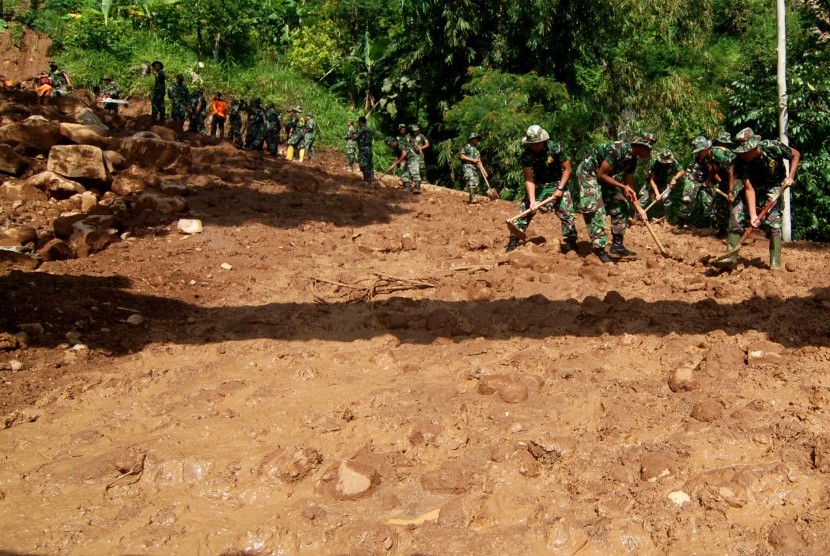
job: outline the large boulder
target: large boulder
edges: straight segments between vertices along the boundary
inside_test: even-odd
[[[48,195],[39,189],[28,184],[23,181],[14,180],[10,180],[0,185],[0,197],[14,201],[48,201]]]
[[[178,139],[176,132],[174,130],[164,126],[159,125],[151,126],[150,132],[155,134],[159,136],[162,140],[169,141],[177,141]]]
[[[159,136],[148,132],[141,132],[117,142],[116,150],[124,156],[128,164],[134,164],[144,167],[153,168],[160,171],[179,172],[190,170],[193,161],[190,146],[180,142],[162,140]]]
[[[116,219],[112,216],[96,215],[88,215],[83,219],[76,222],[72,225],[73,232],[69,239],[69,243],[78,257],[86,257],[93,253],[101,251],[110,244],[120,240]]]
[[[103,152],[99,147],[88,145],[56,145],[50,150],[46,169],[66,177],[98,183],[103,183],[107,181],[109,176],[104,161]]]
[[[28,167],[29,163],[27,159],[16,152],[7,144],[0,144],[0,172],[16,176],[18,176]]]
[[[159,192],[150,190],[140,193],[135,203],[135,208],[140,211],[155,212],[153,213],[169,215],[186,212],[188,208],[187,201],[182,197],[174,195],[166,195]]]
[[[47,153],[55,145],[61,142],[62,138],[58,124],[37,115],[33,115],[21,121],[4,126],[0,130],[0,143],[6,143],[12,146],[21,146],[26,152]]]
[[[79,183],[68,179],[54,172],[46,171],[34,175],[25,180],[25,184],[30,186],[35,187],[48,193],[50,197],[59,198],[66,198],[79,193],[83,193],[86,189]]]
[[[75,111],[73,115],[74,118],[77,123],[97,127],[106,127],[94,112],[85,106]]]
[[[89,125],[70,123],[61,123],[59,127],[61,135],[65,137],[74,143],[84,145],[91,145],[103,148],[109,143],[109,137],[107,137],[108,128],[103,125]]]
[[[111,187],[112,191],[122,196],[127,196],[150,189],[158,188],[160,184],[160,179],[154,174],[138,166],[132,165],[126,170],[120,173],[115,177]]]

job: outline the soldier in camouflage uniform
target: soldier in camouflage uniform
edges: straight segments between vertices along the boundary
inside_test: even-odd
[[[228,116],[230,127],[228,137],[230,142],[236,145],[241,145],[242,139],[242,129],[243,123],[242,116],[243,112],[239,102],[233,97],[230,102],[229,114]]]
[[[353,120],[349,120],[347,123],[347,132],[345,138],[345,152],[347,160],[347,168],[349,171],[353,171],[355,163],[357,159],[356,154],[355,129]]]
[[[520,213],[530,208],[535,210],[527,216],[516,221],[516,226],[522,230],[526,230],[531,222],[539,203],[552,196],[555,200],[543,207],[546,212],[554,209],[561,222],[564,242],[560,246],[562,253],[567,253],[577,248],[577,232],[573,215],[573,205],[570,193],[567,187],[572,171],[570,160],[561,145],[551,140],[548,133],[540,125],[531,125],[522,141],[525,146],[520,159],[525,181],[525,187],[527,194],[520,207]],[[518,244],[519,238],[511,234],[506,251],[512,251]]]
[[[121,91],[119,85],[109,76],[104,76],[103,79],[104,84],[101,90],[102,97],[106,99],[112,99],[116,100],[120,98]],[[116,103],[104,103],[104,109],[117,115],[119,105]]]
[[[422,179],[426,179],[426,172],[425,155],[424,153],[431,145],[427,137],[420,131],[420,127],[417,125],[412,125],[410,129],[413,146],[415,146],[419,156],[419,168]]]
[[[168,96],[171,100],[171,116],[173,121],[178,122],[184,122],[189,111],[190,107],[190,91],[184,83],[184,75],[178,74],[175,79],[175,83],[170,86],[167,92]]]
[[[71,81],[68,75],[54,60],[48,62],[50,69],[49,75],[50,77],[50,83],[53,88],[51,94],[54,97],[68,94],[69,90],[72,86]]]
[[[190,121],[188,131],[197,133],[204,134],[206,133],[206,125],[205,125],[207,114],[207,100],[202,89],[198,88],[192,96],[191,101]]]
[[[404,133],[396,137],[388,137],[386,141],[387,145],[396,152],[396,159],[393,163],[386,171],[387,174],[399,166],[403,166],[404,170],[401,177],[404,191],[419,194],[421,193],[421,180],[419,170],[419,161],[418,154],[408,137],[404,127]],[[410,182],[414,183],[414,187],[410,187]]]
[[[622,244],[631,207],[628,203],[637,203],[637,196],[632,187],[638,159],[648,157],[656,141],[652,134],[645,133],[627,142],[618,141],[604,143],[594,148],[577,168],[579,198],[577,210],[582,213],[587,226],[595,253],[604,264],[612,262],[605,250],[607,239],[605,228],[606,207],[611,219],[611,227],[613,238],[611,253],[620,256],[636,256],[635,252],[629,250]],[[618,174],[623,174],[623,181],[618,181],[613,177]]]
[[[723,231],[727,228],[731,206],[735,196],[734,161],[736,156],[731,150],[732,144],[731,135],[725,131],[721,131],[713,141],[713,160],[721,161],[716,167],[718,186],[721,191],[727,195],[727,200],[718,195],[715,201],[715,213],[719,231]]]
[[[282,119],[281,115],[277,110],[274,103],[269,103],[265,112],[265,126],[264,141],[267,145],[268,153],[276,157],[279,150],[280,134],[282,129]]]
[[[758,220],[758,209],[775,197],[779,190],[792,186],[800,159],[800,151],[774,140],[763,140],[755,135],[751,128],[745,128],[736,135],[738,145],[735,149],[734,175],[743,183],[743,194],[735,197],[730,215],[727,238],[727,251],[733,250],[737,245],[747,225],[757,226],[764,230],[769,240],[770,268],[775,270],[780,268],[781,247],[781,198],[765,216],[762,221]],[[733,264],[737,262],[737,256],[722,261]],[[785,163],[788,159],[790,163],[789,175],[786,171]]]
[[[700,199],[703,216],[708,222],[711,229],[717,229],[719,225],[715,209],[713,188],[718,186],[719,177],[717,171],[731,172],[732,158],[724,154],[722,149],[712,149],[712,142],[703,136],[699,136],[692,142],[694,158],[686,169],[681,207],[678,216],[678,227],[685,227],[695,205]],[[729,189],[734,188],[734,182]]]
[[[287,139],[286,140],[287,147],[286,152],[286,160],[293,160],[294,150],[298,149],[298,145],[302,138],[303,130],[301,126],[300,110],[299,107],[293,107],[288,110],[288,118],[285,123]]]
[[[666,223],[669,219],[669,211],[671,206],[670,191],[685,174],[685,170],[681,168],[679,163],[669,148],[663,150],[651,166],[647,178],[647,182],[641,189],[639,193],[639,204],[645,209],[653,200],[662,199],[663,210]]]
[[[477,133],[473,132],[469,135],[467,144],[462,149],[460,153],[460,158],[462,161],[462,172],[464,183],[464,188],[468,190],[469,194],[468,204],[475,203],[475,195],[480,186],[480,175],[484,176],[488,175],[482,163],[480,153],[477,148],[480,137]]]
[[[245,140],[245,147],[257,151],[262,150],[264,139],[266,122],[265,118],[265,114],[261,107],[261,101],[258,97],[252,100],[251,105],[248,111],[247,124],[247,130]]]
[[[301,141],[299,143],[299,161],[304,162],[306,151],[308,154],[308,159],[311,160],[314,155],[314,146],[316,135],[317,125],[312,113],[307,112],[303,123],[303,128],[304,130]]]
[[[166,111],[164,98],[166,91],[166,75],[163,68],[163,63],[160,61],[155,61],[150,65],[155,76],[154,86],[152,100],[152,117],[160,123],[164,123]]]
[[[364,115],[358,118],[358,129],[354,135],[354,139],[357,145],[358,151],[358,162],[365,182],[370,183],[374,182],[373,155],[373,132],[367,125],[367,121]]]

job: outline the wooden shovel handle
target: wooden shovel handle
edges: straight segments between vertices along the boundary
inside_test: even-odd
[[[506,222],[511,223],[533,212],[539,208],[547,204],[556,198],[552,196],[537,204],[536,209],[528,209],[511,218],[506,220]]]

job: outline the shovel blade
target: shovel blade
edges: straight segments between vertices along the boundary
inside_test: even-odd
[[[497,190],[493,188],[489,188],[487,191],[487,195],[490,199],[494,201],[499,199],[501,197],[500,196]]]
[[[514,222],[508,220],[506,223],[509,230],[512,235],[518,238],[522,241],[527,241],[527,234],[522,230],[516,226]]]

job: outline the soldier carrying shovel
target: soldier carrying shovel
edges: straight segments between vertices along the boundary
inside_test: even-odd
[[[567,253],[577,248],[577,232],[573,215],[573,205],[570,192],[567,187],[572,171],[571,162],[560,144],[551,140],[547,131],[538,125],[530,125],[523,140],[524,148],[520,160],[525,180],[526,196],[521,205],[522,212],[529,209],[535,211],[544,200],[553,197],[549,205],[553,207],[562,224],[562,233],[564,241],[560,246],[562,253]],[[527,229],[535,213],[531,212],[526,218],[519,218],[515,223],[515,227],[522,232]],[[520,238],[512,231],[506,251],[509,252],[517,248]]]

